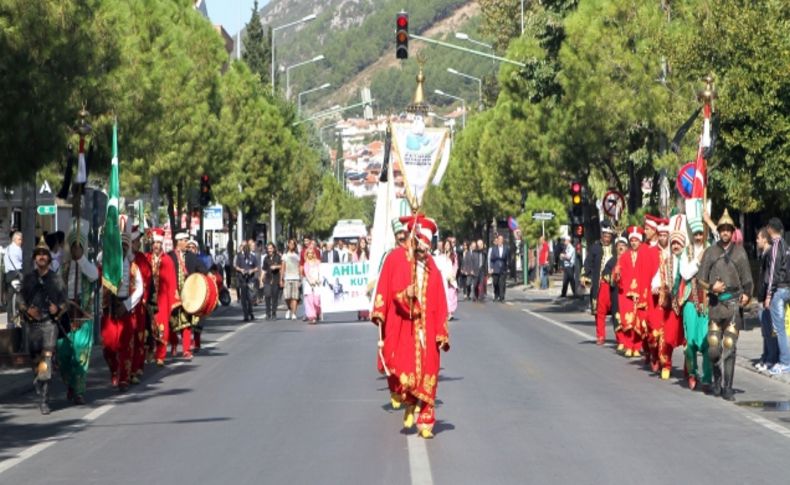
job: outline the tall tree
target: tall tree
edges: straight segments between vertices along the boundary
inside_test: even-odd
[[[268,35],[265,31],[259,14],[258,1],[255,0],[250,19],[246,26],[243,42],[244,51],[242,55],[243,60],[249,67],[251,71],[259,76],[262,83],[266,84],[271,82],[271,29],[268,30]]]
[[[120,62],[112,27],[100,12],[101,1],[97,0],[44,0],[33,2],[22,0],[3,0],[0,5],[0,119],[0,151],[3,155],[3,168],[0,172],[0,185],[9,185],[25,180],[32,180],[31,176],[44,165],[60,157],[82,102],[89,101],[88,110],[96,112],[95,106],[99,101],[93,88],[97,79]]]

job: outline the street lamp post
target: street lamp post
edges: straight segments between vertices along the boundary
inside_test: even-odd
[[[476,81],[478,84],[478,93],[479,103],[478,110],[481,111],[483,106],[482,99],[482,79],[471,75],[460,72],[452,68],[448,67],[447,72],[469,79]]]
[[[298,98],[297,111],[298,116],[301,112],[302,101],[302,96],[313,92],[325,89],[331,87],[331,83],[325,83],[320,86],[300,92],[297,97]]]
[[[464,40],[491,50],[492,54],[494,53],[494,49],[492,44],[490,44],[480,41],[476,40],[472,38],[467,34],[462,32],[456,32],[455,37],[460,40]],[[492,64],[495,64],[495,60],[492,60]]]
[[[298,20],[279,26],[272,28],[271,41],[272,56],[271,61],[271,82],[272,94],[275,90],[275,36],[277,31],[283,29],[303,23],[314,20],[317,16],[314,14],[310,14]]]
[[[285,68],[286,74],[286,99],[290,99],[290,73],[291,69],[297,68],[311,63],[320,61],[325,59],[325,56],[322,54],[311,59],[288,66]]]
[[[433,90],[436,94],[460,101],[462,104],[463,115],[462,116],[462,128],[465,128],[466,116],[466,108],[465,101],[463,98],[449,94],[438,89]]]
[[[301,19],[273,28],[271,34],[271,84],[272,94],[274,97],[275,91],[275,36],[277,31],[283,29],[306,22],[314,20],[317,16],[314,14],[309,14]],[[276,203],[275,196],[272,194],[271,201],[270,226],[271,242],[276,244]]]

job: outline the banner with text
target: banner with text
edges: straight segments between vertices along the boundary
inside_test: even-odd
[[[413,205],[418,206],[422,203],[423,193],[435,174],[436,161],[441,159],[443,153],[447,148],[448,130],[444,128],[427,128],[419,117],[410,123],[393,123],[393,145],[397,159],[402,169],[407,195]]]
[[[355,263],[321,263],[321,283],[320,292],[322,313],[330,313],[347,312],[369,310],[370,302],[367,293],[369,266],[368,262],[359,262]]]

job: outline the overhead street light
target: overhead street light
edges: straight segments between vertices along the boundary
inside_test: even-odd
[[[478,93],[479,103],[478,110],[481,111],[483,106],[482,99],[482,79],[465,73],[460,72],[452,68],[448,67],[446,72],[456,75],[469,79],[476,81],[478,84]]]
[[[291,69],[297,68],[308,64],[320,61],[325,59],[325,55],[321,54],[311,59],[294,64],[290,66],[285,66],[286,78],[286,99],[290,99],[290,73]]]
[[[487,48],[491,50],[492,54],[494,53],[494,49],[492,44],[490,44],[471,38],[468,34],[461,32],[456,32],[455,37],[460,40],[464,40],[483,47]],[[492,63],[495,64],[495,60],[492,60]]]
[[[297,97],[298,99],[297,114],[301,114],[302,99],[303,94],[304,95],[331,87],[331,83],[325,83],[317,87],[300,92]]]
[[[271,61],[271,83],[272,93],[274,93],[275,89],[275,35],[277,31],[283,29],[303,23],[311,21],[316,18],[316,14],[309,14],[301,19],[272,28],[271,41],[272,56]]]
[[[317,16],[314,14],[309,14],[301,19],[273,28],[271,35],[271,48],[272,52],[271,56],[271,81],[272,95],[275,96],[275,44],[276,32],[279,30],[310,21],[314,20]],[[272,194],[271,201],[270,221],[271,231],[271,242],[276,243],[276,203],[275,196]]]
[[[434,92],[439,95],[447,97],[461,102],[462,104],[463,115],[462,116],[462,128],[465,128],[466,114],[466,108],[465,101],[463,98],[453,95],[447,93],[439,89],[435,89]]]

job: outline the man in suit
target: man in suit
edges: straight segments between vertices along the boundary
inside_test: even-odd
[[[489,250],[489,272],[493,277],[493,283],[495,296],[494,301],[504,302],[508,267],[509,253],[509,249],[504,244],[504,236],[498,235],[495,240],[495,245]]]
[[[334,249],[334,245],[332,241],[328,241],[326,249],[321,256],[321,263],[340,263],[340,255],[338,251]]]

